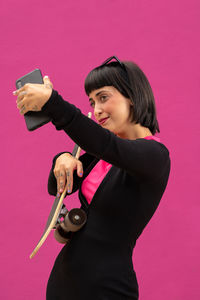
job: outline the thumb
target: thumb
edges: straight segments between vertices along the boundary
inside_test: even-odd
[[[53,85],[48,76],[47,75],[43,77],[44,85],[45,85],[53,89]]]

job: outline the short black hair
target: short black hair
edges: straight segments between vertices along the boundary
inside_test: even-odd
[[[97,67],[90,72],[87,76],[85,80],[85,91],[88,96],[93,91],[97,89],[101,88],[105,86],[112,86],[116,88],[123,96],[130,99],[133,105],[131,108],[132,117],[131,121],[137,124],[139,123],[143,126],[149,128],[149,129],[153,135],[157,132],[160,132],[159,125],[157,120],[156,111],[155,101],[151,86],[147,78],[144,73],[137,64],[131,61],[122,61],[124,68],[117,62],[111,62],[105,65]]]

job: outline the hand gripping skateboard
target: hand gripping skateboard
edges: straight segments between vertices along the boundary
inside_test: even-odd
[[[33,258],[45,241],[52,229],[55,229],[54,236],[58,242],[62,243],[66,243],[70,239],[73,232],[78,231],[85,223],[87,218],[85,213],[82,209],[76,208],[68,211],[63,203],[63,200],[66,194],[67,190],[67,184],[62,194],[62,195],[55,198],[53,205],[51,210],[42,236],[37,245],[31,254],[29,258]],[[72,154],[75,158],[79,159],[81,148],[77,145],[75,145]],[[91,113],[88,113],[88,117],[91,118]]]

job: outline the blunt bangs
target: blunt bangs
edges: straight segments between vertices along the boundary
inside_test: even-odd
[[[98,67],[92,70],[87,76],[85,80],[85,91],[88,96],[93,91],[97,89],[101,88],[105,86],[113,86],[117,89],[118,89],[121,94],[128,98],[129,96],[126,91],[123,87],[124,84],[127,85],[124,72],[121,68],[117,62],[111,62],[108,66]]]

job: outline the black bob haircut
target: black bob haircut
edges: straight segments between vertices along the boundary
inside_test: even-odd
[[[151,87],[147,78],[143,72],[138,65],[133,62],[129,61],[122,61],[121,64],[118,62],[111,62],[108,64],[97,67],[90,72],[87,76],[85,80],[85,91],[88,96],[93,91],[97,89],[101,88],[105,86],[112,86],[116,88],[122,95],[131,100],[133,106],[130,106],[131,114],[131,122],[138,123],[145,127],[149,128],[149,129],[153,135],[157,132],[160,132],[159,126],[156,115],[156,110],[154,96]]]

